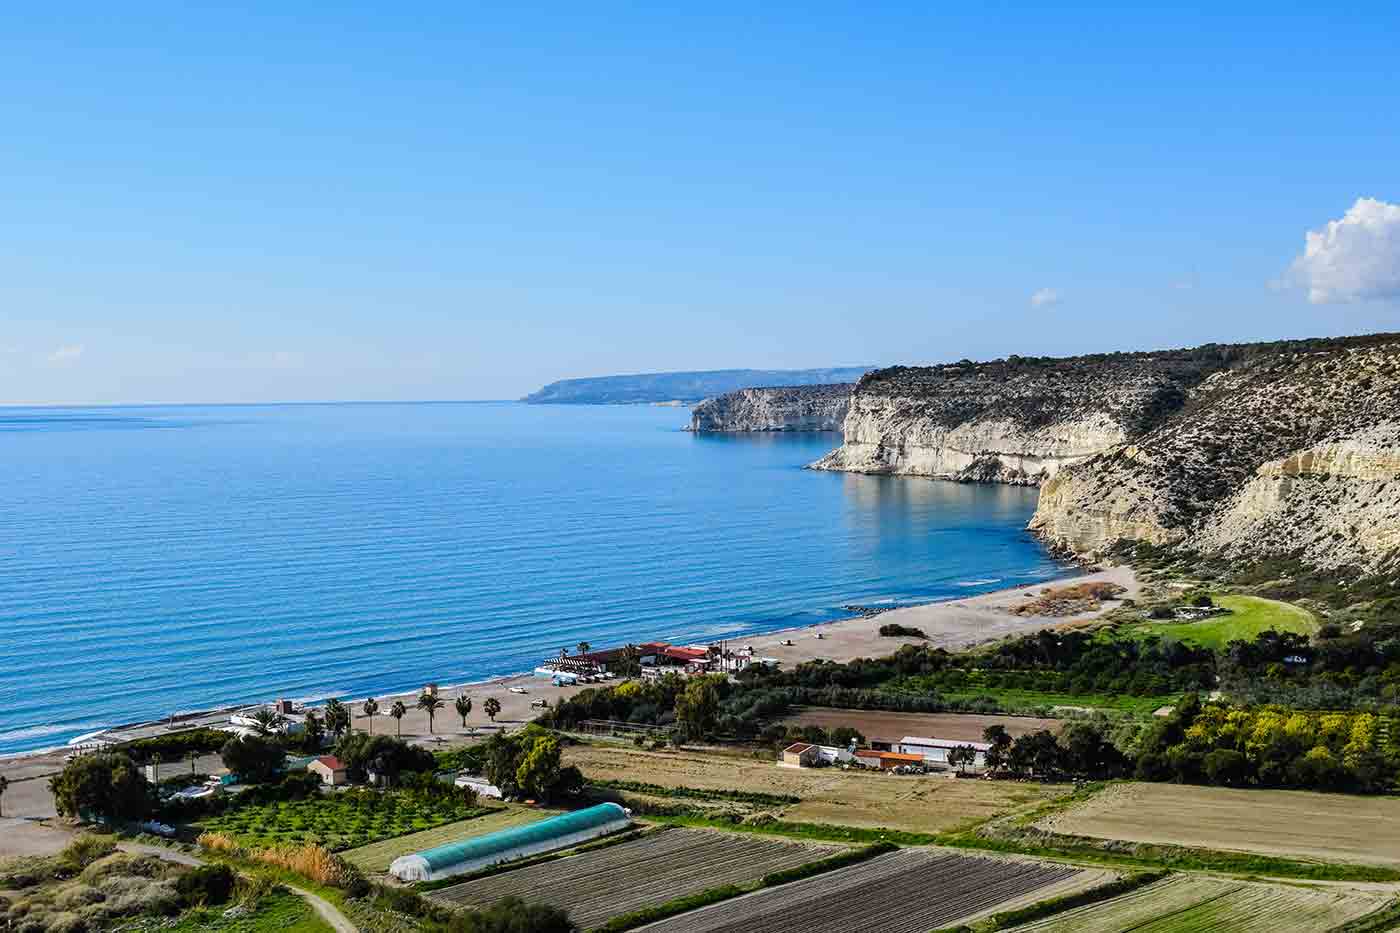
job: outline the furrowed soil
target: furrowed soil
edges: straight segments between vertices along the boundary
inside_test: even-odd
[[[1231,931],[1235,933],[1270,933],[1286,930],[1292,933],[1321,933],[1382,908],[1391,898],[1387,892],[1355,891],[1342,887],[1307,888],[1302,886],[1255,883],[1193,875],[1178,875],[1124,895],[1013,928],[1014,933],[1120,933],[1129,929],[1138,933],[1205,933],[1209,931]]]
[[[573,746],[565,750],[565,765],[577,765],[588,778],[644,782],[663,786],[797,795],[803,802],[782,807],[782,816],[785,820],[932,833],[954,830],[1000,815],[1023,811],[1070,792],[1071,787],[973,779],[954,779],[947,775],[906,776],[829,768],[780,768],[773,757],[762,759],[688,751],[651,752],[618,745]]]
[[[1055,832],[1099,838],[1379,865],[1400,865],[1400,799],[1285,790],[1239,789],[1149,783],[1114,785],[1080,805],[1046,818],[1036,825]]]
[[[809,726],[813,725],[828,729],[844,726],[854,728],[869,740],[897,741],[905,736],[931,737],[956,741],[982,741],[983,731],[991,725],[1002,725],[1013,738],[1043,729],[1057,732],[1064,723],[1060,720],[1029,717],[965,714],[930,714],[872,711],[809,707],[801,710],[794,716],[784,721],[784,725]]]

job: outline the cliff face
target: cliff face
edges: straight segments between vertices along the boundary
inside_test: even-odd
[[[1374,570],[1395,565],[1400,555],[1400,336],[1283,345],[1280,350],[1235,361],[1196,386],[1179,412],[1130,442],[1090,458],[1046,483],[1031,528],[1052,542],[1079,553],[1093,553],[1122,538],[1183,545],[1191,549],[1240,557],[1295,555],[1314,567]]]
[[[845,444],[812,466],[817,469],[916,475],[962,480],[1038,484],[1064,467],[1121,444],[1178,406],[1196,377],[1189,360],[1147,359],[1142,354],[1056,360],[1013,360],[923,368],[898,367],[869,374],[857,384],[844,425]]]
[[[692,409],[691,431],[700,432],[840,431],[845,420],[853,383],[744,389],[705,400]]]
[[[1314,566],[1370,570],[1400,566],[1400,334],[1204,348],[1153,353],[1007,361],[873,372],[856,384],[845,424],[845,444],[813,467],[1042,485],[1032,530],[1062,550],[1089,557],[1122,539],[1139,540],[1246,558],[1293,555]]]

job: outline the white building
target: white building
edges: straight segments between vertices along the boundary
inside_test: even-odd
[[[926,765],[949,767],[948,754],[952,749],[960,747],[972,747],[976,752],[975,760],[970,765],[975,769],[982,769],[986,767],[985,753],[992,748],[990,744],[979,742],[950,740],[927,737],[904,736],[893,750],[903,754],[919,755],[923,757]]]

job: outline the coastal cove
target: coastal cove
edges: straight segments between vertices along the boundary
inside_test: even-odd
[[[819,473],[802,469],[840,444],[839,434],[696,435],[684,431],[689,412],[672,408],[443,403],[407,404],[11,409],[0,411],[0,471],[9,503],[0,516],[0,623],[8,642],[0,667],[0,754],[33,751],[118,723],[281,696],[303,700],[408,691],[426,682],[468,683],[526,670],[560,649],[661,638],[681,642],[753,635],[843,619],[845,605],[910,605],[998,590],[1067,573],[1024,529],[1035,508],[1035,490],[893,477]]]

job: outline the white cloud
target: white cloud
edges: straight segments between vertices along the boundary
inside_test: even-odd
[[[1042,288],[1033,293],[1029,301],[1033,307],[1046,307],[1058,304],[1061,300],[1061,296],[1058,291],[1052,288]]]
[[[1340,220],[1329,221],[1324,229],[1307,232],[1305,252],[1295,259],[1290,268],[1290,284],[1308,289],[1308,300],[1315,304],[1372,300],[1400,299],[1400,206],[1371,198],[1359,198]]]
[[[71,345],[60,347],[48,355],[47,362],[54,364],[67,364],[76,362],[82,357],[85,349],[83,345]]]

